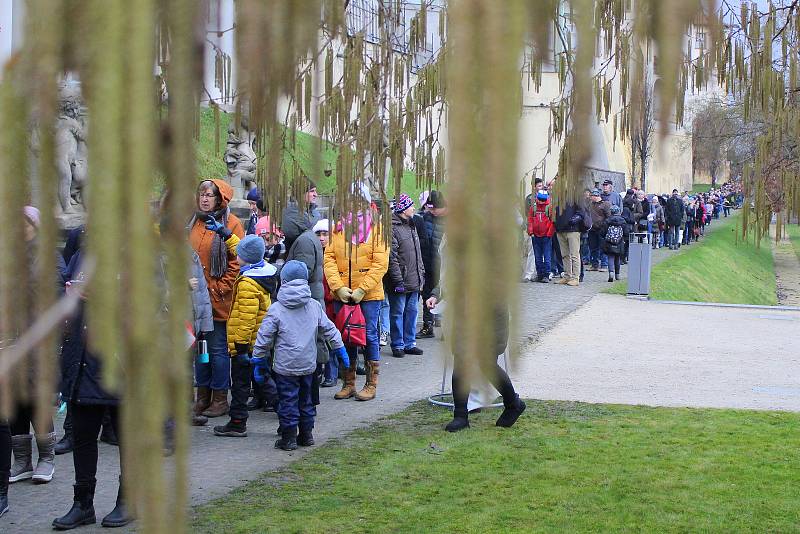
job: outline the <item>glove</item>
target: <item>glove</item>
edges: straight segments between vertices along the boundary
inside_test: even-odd
[[[403,286],[399,286],[394,288],[394,292],[399,294],[401,293],[405,293],[405,289]]]
[[[350,368],[350,363],[349,356],[344,346],[332,350],[331,353],[332,356],[339,359],[345,368]]]
[[[227,240],[233,232],[212,216],[207,216],[205,228],[216,233],[225,240]]]
[[[253,366],[253,375],[254,379],[257,384],[265,384],[267,375],[268,374],[267,361],[266,357],[255,357],[251,359],[251,363]]]
[[[360,303],[363,299],[364,298],[366,293],[363,289],[359,288],[358,288],[352,292],[351,300],[356,304]]]
[[[350,288],[346,287],[341,287],[335,292],[338,299],[344,303],[348,303],[352,296],[353,292]]]

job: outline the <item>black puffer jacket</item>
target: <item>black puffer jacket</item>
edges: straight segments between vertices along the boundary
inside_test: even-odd
[[[416,227],[412,219],[405,220],[396,214],[392,215],[392,239],[388,271],[390,290],[402,287],[407,293],[421,290],[425,280],[425,270]]]
[[[588,210],[575,204],[567,204],[565,207],[556,207],[556,214],[555,225],[556,231],[561,233],[572,232],[583,232],[588,230],[592,225],[592,216]]]
[[[667,226],[679,226],[682,222],[684,211],[684,204],[681,198],[677,196],[672,196],[666,201],[665,212],[665,218]]]
[[[425,287],[431,290],[438,285],[440,276],[441,266],[441,260],[440,247],[444,235],[445,223],[445,219],[441,216],[437,217],[427,210],[421,213],[422,222],[423,220],[422,230],[419,235],[421,249],[426,275]]]

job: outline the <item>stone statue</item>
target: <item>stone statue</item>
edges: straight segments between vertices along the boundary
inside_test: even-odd
[[[63,85],[60,92],[60,112],[56,123],[55,137],[56,166],[58,177],[58,201],[62,213],[69,214],[83,209],[83,200],[82,191],[87,179],[87,166],[86,123],[83,111],[80,89],[78,85]]]
[[[246,117],[242,116],[241,123],[238,127],[232,122],[228,129],[228,135],[227,146],[223,156],[227,167],[228,180],[234,189],[236,199],[244,199],[246,193],[249,189],[251,182],[255,181],[256,165],[256,156],[253,146],[256,135],[249,131]]]

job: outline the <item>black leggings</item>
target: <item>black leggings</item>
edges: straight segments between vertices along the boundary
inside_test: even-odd
[[[6,423],[0,423],[0,480],[4,480],[7,484],[10,471],[11,463],[11,434],[9,425]]]
[[[22,402],[17,404],[15,412],[15,416],[10,422],[11,435],[28,435],[32,425],[37,435],[41,436],[50,433],[54,431],[53,423],[51,418],[46,429],[38,429],[35,424],[36,418],[38,412],[32,402]],[[45,430],[43,433],[41,430]]]
[[[621,255],[608,253],[607,255],[608,259],[608,267],[609,277],[613,274],[618,276],[620,273],[620,266],[621,260],[620,262]]]
[[[106,410],[109,412],[111,426],[114,430],[120,443],[120,450],[122,445],[119,411],[118,406],[94,405],[70,404],[72,413],[73,435],[74,446],[73,453],[73,459],[75,471],[75,480],[77,485],[95,485],[98,459],[98,437]]]
[[[481,361],[481,370],[484,376],[490,381],[503,397],[504,406],[511,406],[518,397],[508,375],[497,363],[495,357],[495,361]],[[470,385],[464,382],[465,371],[460,359],[457,356],[454,360],[454,367],[452,377],[452,387],[454,402],[454,417],[467,417],[468,412],[467,407]]]

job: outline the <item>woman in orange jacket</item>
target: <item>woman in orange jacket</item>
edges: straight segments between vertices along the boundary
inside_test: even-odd
[[[230,359],[226,335],[226,326],[232,303],[233,287],[239,271],[234,247],[228,246],[244,236],[244,229],[239,219],[229,211],[228,205],[233,196],[233,189],[228,183],[220,179],[201,181],[196,192],[197,210],[189,225],[189,240],[192,247],[199,256],[210,295],[213,310],[214,330],[206,336],[210,363],[195,362],[195,381],[197,388],[194,413],[210,417],[218,417],[227,414],[229,410],[227,395],[230,384]]]

